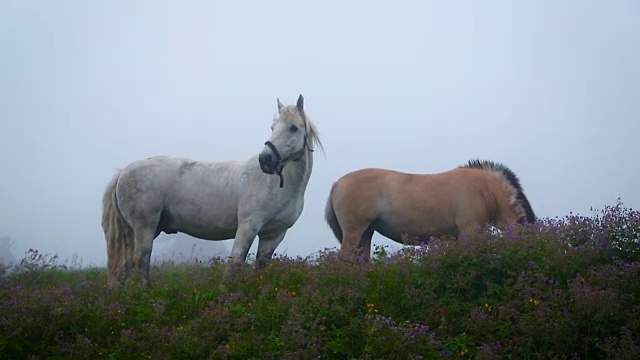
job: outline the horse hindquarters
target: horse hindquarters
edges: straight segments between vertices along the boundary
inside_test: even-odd
[[[371,217],[369,212],[373,210],[371,207],[356,199],[355,192],[348,188],[352,185],[349,178],[345,181],[346,175],[332,186],[325,210],[325,219],[335,236],[341,244],[340,253],[347,256],[354,256],[361,250],[365,259],[369,259],[373,230],[371,227]],[[358,180],[354,176],[352,180]]]
[[[133,186],[130,178],[120,172],[108,186],[103,201],[103,227],[108,245],[108,280],[109,286],[114,287],[122,283],[130,274],[131,270],[141,271],[143,283],[147,284],[149,279],[150,258],[153,241],[157,234],[157,228],[161,213],[138,207],[142,204],[149,204],[143,200],[142,194],[132,192]]]

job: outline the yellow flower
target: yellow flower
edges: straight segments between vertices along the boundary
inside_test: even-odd
[[[531,299],[530,297],[529,302],[532,303],[537,306],[538,305],[543,301],[540,300],[536,300],[532,298]]]

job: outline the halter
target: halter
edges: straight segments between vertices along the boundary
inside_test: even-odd
[[[305,130],[303,148],[291,154],[284,159],[279,152],[276,147],[271,141],[267,140],[264,144],[271,149],[276,158],[278,162],[275,168],[275,174],[279,176],[280,182],[279,186],[283,189],[284,182],[284,178],[282,172],[286,164],[290,161],[299,161],[302,157],[306,149],[310,152],[315,151],[307,146],[307,127],[306,118],[303,112],[302,115]]]

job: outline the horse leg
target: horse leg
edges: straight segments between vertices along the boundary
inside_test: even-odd
[[[134,231],[133,265],[135,269],[141,272],[143,277],[143,285],[149,285],[149,271],[152,248],[153,241],[155,237],[155,228],[145,227],[137,227]]]
[[[229,275],[233,271],[232,269],[239,266],[246,261],[246,259],[249,250],[259,230],[259,226],[249,221],[242,221],[238,226],[236,233],[235,238],[230,256],[230,260],[227,264],[225,272],[225,276]]]
[[[124,264],[123,268],[125,269],[125,274],[130,274],[133,267],[134,261],[135,239],[135,233],[134,236],[128,239],[127,240],[124,245]]]
[[[343,256],[350,257],[357,256],[361,246],[365,245],[370,252],[370,237],[367,245],[366,237],[365,234],[369,228],[369,224],[365,224],[358,226],[345,226],[343,229],[343,236],[341,244],[340,255]]]
[[[258,254],[257,253],[256,266],[259,267],[264,267],[267,261],[271,259],[276,248],[281,242],[286,234],[286,230],[282,232],[274,235],[271,234],[267,235],[259,235]]]
[[[364,261],[368,261],[370,260],[371,252],[371,245],[373,233],[373,230],[370,226],[364,233],[361,238],[359,243],[359,247],[361,250]]]

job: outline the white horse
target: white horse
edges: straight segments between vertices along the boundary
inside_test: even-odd
[[[260,154],[242,161],[204,162],[172,157],[155,157],[134,162],[116,174],[104,193],[102,224],[107,242],[108,262],[108,283],[110,287],[119,286],[132,270],[141,270],[145,284],[149,282],[149,267],[153,241],[161,232],[170,233],[182,232],[201,239],[220,240],[235,238],[231,254],[231,264],[242,264],[257,234],[259,238],[256,266],[261,266],[269,260],[289,229],[298,219],[303,209],[305,191],[312,172],[313,162],[312,152],[317,144],[322,148],[315,125],[307,117],[303,108],[304,98],[300,95],[295,106],[284,106],[277,99],[278,111],[273,120],[271,136]]]

